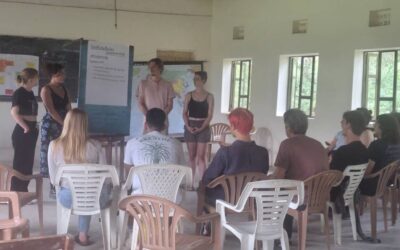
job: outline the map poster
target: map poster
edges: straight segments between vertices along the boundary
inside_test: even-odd
[[[129,75],[129,46],[110,44],[93,41],[89,41],[88,45],[86,83],[86,92],[85,103],[95,105],[120,106],[128,106],[128,99],[126,93],[128,89]]]
[[[14,92],[19,86],[16,80],[17,77],[24,68],[33,68],[39,71],[39,57],[35,56],[27,55],[3,54],[0,54],[0,95],[12,96]],[[38,94],[38,88],[37,86],[33,90],[36,97]]]
[[[173,101],[173,108],[169,114],[168,118],[169,120],[169,127],[168,134],[181,134],[184,130],[184,124],[182,116],[185,95],[189,92],[195,89],[193,80],[195,71],[200,71],[202,68],[200,62],[195,64],[165,64],[163,73],[162,74],[162,78],[172,83],[172,86],[176,96]],[[141,80],[145,80],[149,73],[147,64],[137,64],[133,66],[133,74],[132,87],[133,91],[132,96],[132,102],[130,136],[135,137],[141,136],[143,132],[144,114],[139,110],[136,95],[136,90]]]

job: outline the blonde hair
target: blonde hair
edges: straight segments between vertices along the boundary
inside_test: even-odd
[[[65,163],[86,163],[86,145],[88,138],[88,120],[87,115],[84,111],[77,108],[74,108],[68,112],[64,121],[64,124],[62,132],[59,138],[54,141],[54,145],[55,149],[61,146],[63,150],[64,159]]]
[[[32,68],[25,68],[18,74],[16,79],[19,85],[20,84],[24,84],[24,85],[28,83],[28,80],[33,79],[37,77],[38,77],[38,71],[36,69]]]

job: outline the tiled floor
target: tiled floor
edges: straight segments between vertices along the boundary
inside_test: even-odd
[[[356,242],[352,240],[350,224],[349,220],[343,221],[342,247],[332,245],[332,249],[360,249],[364,250],[371,249],[400,249],[400,223],[393,227],[389,226],[388,232],[384,232],[383,228],[382,211],[378,210],[378,236],[383,242],[379,244],[373,244],[362,242]],[[55,200],[48,199],[48,191],[49,187],[48,180],[45,180],[44,187],[44,213],[45,235],[56,234],[56,225],[57,217]],[[307,249],[326,249],[326,240],[324,235],[320,230],[319,216],[312,216],[309,221],[308,228]],[[102,249],[102,243],[101,226],[98,216],[93,216],[91,223],[90,235],[95,244],[89,247],[82,247],[76,246],[76,249],[88,250],[95,249]],[[39,227],[37,215],[37,204],[28,205],[22,209],[22,214],[30,220],[31,236],[39,235]],[[197,197],[195,192],[189,192],[182,204],[182,206],[193,213],[195,213]],[[233,236],[228,234],[224,243],[224,250],[240,249],[239,241]],[[12,157],[12,151],[8,149],[0,149],[0,163],[10,165]],[[370,230],[369,215],[369,210],[367,210],[361,220],[365,233],[369,234]],[[77,232],[77,223],[76,216],[72,216],[69,231],[72,235]],[[7,215],[7,206],[1,206],[0,211],[0,217],[3,218]],[[296,231],[293,236],[293,245],[290,249],[297,249]],[[194,225],[185,225],[185,231],[190,232],[194,231]],[[332,222],[331,224],[331,233],[332,231]]]

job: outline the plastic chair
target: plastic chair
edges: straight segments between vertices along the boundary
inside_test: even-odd
[[[216,213],[206,215],[198,217],[193,216],[192,214],[178,205],[168,200],[154,196],[144,195],[134,195],[125,199],[120,202],[125,203],[127,212],[134,217],[138,224],[140,231],[140,239],[139,250],[146,249],[168,250],[183,249],[187,250],[191,249],[202,250],[209,249],[220,250],[220,216]],[[212,228],[211,237],[185,234],[181,234],[177,233],[178,224],[182,218],[197,224],[211,221]]]
[[[190,185],[192,181],[192,171],[190,167],[171,164],[158,164],[154,165],[148,165],[133,167],[130,170],[126,181],[121,190],[121,199],[127,197],[127,192],[132,186],[132,182],[134,175],[138,176],[140,181],[143,194],[156,196],[176,202],[179,188],[183,180],[186,176],[186,185]],[[119,217],[120,221],[119,246],[121,248],[124,242],[126,234],[126,229],[128,221],[128,217],[126,214],[126,203],[120,201],[119,206],[120,212]],[[138,229],[137,225],[135,222],[132,237],[132,246],[136,246]]]
[[[244,188],[246,187],[247,183],[262,180],[268,177],[264,174],[259,172],[245,172],[240,174],[232,175],[224,175],[217,178],[210,182],[206,187],[209,188],[214,188],[221,185],[224,191],[225,202],[232,204],[236,204],[240,197]],[[203,212],[205,210],[210,213],[216,212],[215,207],[206,203],[205,200],[205,187],[201,185],[198,194],[197,211],[197,215],[201,215]],[[248,214],[249,219],[255,219],[255,215],[254,202],[250,201],[245,206],[245,207],[241,213],[244,214]],[[200,226],[196,226],[196,232],[200,233]]]
[[[366,196],[368,201],[370,205],[371,227],[371,236],[373,240],[376,240],[377,232],[376,228],[377,222],[377,199],[384,196],[385,191],[390,181],[390,178],[395,174],[399,167],[400,161],[395,161],[374,174],[369,175],[364,177],[365,180],[369,179],[378,178],[377,188],[374,196]],[[384,219],[384,227],[386,232],[388,227],[387,222],[387,214],[385,202],[383,207],[384,207],[383,211]]]
[[[111,241],[116,241],[116,230],[115,226],[116,218],[116,200],[110,207],[102,209],[100,207],[99,200],[101,191],[105,180],[110,179],[114,189],[119,186],[119,181],[117,172],[114,166],[109,165],[89,164],[68,164],[59,168],[55,180],[57,193],[59,192],[60,186],[58,185],[62,180],[66,180],[72,193],[72,205],[71,209],[65,208],[57,201],[57,214],[58,218],[57,223],[57,234],[63,234],[67,233],[71,214],[76,215],[91,215],[100,214],[101,218],[103,237],[103,241],[104,249],[111,249]],[[111,236],[115,238],[110,239]]]
[[[360,183],[364,176],[364,174],[368,164],[353,165],[347,166],[343,173],[343,177],[349,177],[348,184],[346,189],[343,195],[344,201],[344,206],[349,207],[349,211],[351,220],[353,238],[356,242],[357,238],[356,223],[355,212],[354,199],[354,195]],[[328,206],[332,209],[333,213],[333,220],[334,236],[336,244],[341,245],[341,229],[342,217],[340,213],[339,215],[335,209],[334,203],[329,201]]]
[[[21,207],[26,205],[32,201],[37,199],[38,212],[40,228],[40,233],[43,234],[43,191],[42,184],[43,182],[41,174],[28,175],[24,175],[15,170],[11,168],[0,165],[0,191],[10,191],[11,185],[11,179],[14,177],[18,179],[26,181],[35,180],[36,185],[35,192],[16,192],[18,196],[19,204]],[[9,218],[13,217],[11,209],[10,211]]]
[[[212,145],[217,144],[219,144],[220,145],[225,143],[225,139],[226,133],[228,133],[230,131],[230,127],[228,124],[222,123],[216,123],[211,125],[210,124],[211,135],[210,142],[207,143],[207,150],[206,152],[207,162],[210,162],[211,160],[212,149]]]
[[[254,250],[255,240],[261,240],[263,243],[263,249],[268,249],[273,250],[274,242],[275,239],[280,239],[283,249],[289,249],[288,237],[286,232],[283,228],[283,222],[290,204],[295,196],[297,197],[297,202],[291,206],[296,209],[298,205],[303,203],[304,195],[304,183],[300,181],[286,180],[265,180],[263,181],[251,182],[247,184],[236,204],[231,204],[221,200],[217,200],[216,204],[217,212],[221,215],[222,237],[222,242],[224,242],[224,229],[228,230],[234,234],[241,241],[241,250]],[[227,221],[225,210],[226,208],[239,213],[242,212],[250,196],[255,198],[257,209],[257,219],[252,221],[235,223]]]
[[[268,128],[264,127],[260,127],[256,129],[256,130],[252,135],[251,133],[251,137],[255,142],[258,146],[261,146],[267,149],[269,156],[269,165],[272,166],[274,161],[273,160],[273,140],[271,131]]]
[[[329,208],[327,203],[330,199],[330,191],[332,187],[339,184],[339,182],[342,178],[342,172],[335,170],[327,170],[307,178],[304,182],[305,190],[305,210],[289,208],[288,214],[292,216],[297,220],[298,230],[298,241],[300,250],[305,250],[306,248],[307,225],[308,221],[308,214],[323,214],[325,222],[325,234],[327,239],[326,243],[329,250],[330,248],[330,238],[328,212]]]
[[[35,237],[20,239],[16,239],[8,241],[0,241],[0,250],[33,250],[37,249],[56,250],[74,250],[74,240],[72,235],[66,234],[68,235],[45,236],[39,237]]]
[[[18,233],[21,233],[23,238],[29,237],[29,221],[21,217],[21,213],[20,209],[19,198],[17,192],[9,191],[0,191],[0,197],[1,201],[7,201],[9,206],[9,213],[13,216],[8,219],[4,220],[0,220],[0,242],[3,240],[10,240],[16,237]]]

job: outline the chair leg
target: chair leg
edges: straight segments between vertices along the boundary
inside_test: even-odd
[[[127,225],[129,216],[127,215],[125,211],[121,210],[120,209],[119,218],[119,225],[118,242],[118,249],[122,249],[125,242],[126,236]]]
[[[376,205],[377,201],[375,197],[369,197],[370,207],[371,207],[370,209],[371,227],[371,237],[375,240],[376,240],[377,234],[377,209]]]
[[[324,233],[325,222],[323,214],[320,215],[320,219],[321,229],[320,227],[321,233]]]
[[[396,223],[397,219],[397,211],[398,197],[397,199],[398,193],[398,189],[396,187],[392,187],[390,191],[391,205],[391,213],[392,225],[393,227]]]
[[[386,233],[388,230],[387,213],[388,196],[388,191],[386,188],[385,193],[382,200],[383,217],[384,225],[384,229]]]
[[[106,208],[101,210],[101,221],[102,227],[103,241],[103,245],[104,249],[109,250],[111,249],[110,234],[110,208]]]
[[[67,209],[57,202],[57,234],[66,234],[68,230],[69,220],[70,222],[71,209]]]
[[[262,243],[263,250],[273,250],[274,248],[274,240],[263,240]]]
[[[117,225],[117,218],[118,208],[117,199],[113,199],[110,209],[110,233],[111,247],[113,248],[117,248],[118,246],[118,241],[117,230],[118,232]],[[117,195],[116,193],[113,194]]]
[[[137,245],[138,239],[139,227],[135,219],[133,222],[133,227],[131,243],[131,248],[129,249],[134,250],[135,250]]]
[[[307,227],[308,219],[308,209],[306,208],[305,210],[301,211],[299,211],[298,220],[298,235],[299,249],[301,250],[305,250],[306,248]]]
[[[342,221],[341,214],[338,214],[334,208],[332,208],[333,227],[334,231],[334,240],[337,245],[341,245],[341,234]]]
[[[282,250],[290,250],[289,242],[288,237],[286,230],[283,230],[282,233],[281,239],[280,239]]]
[[[353,202],[349,204],[349,211],[350,215],[351,223],[353,238],[354,241],[357,241],[357,235],[356,226],[355,209],[354,204]]]
[[[22,231],[22,237],[25,238],[29,238],[30,236],[29,221],[26,226]]]
[[[38,210],[39,219],[40,229],[40,235],[44,235],[44,231],[43,216],[43,199],[40,195],[40,198],[39,196],[37,200]]]
[[[241,250],[254,250],[255,238],[255,236],[253,235],[243,235],[242,239],[241,240]]]
[[[328,250],[330,250],[330,231],[329,224],[328,209],[329,211],[328,207],[326,207],[324,215],[325,219],[325,233],[327,241],[327,246]]]

